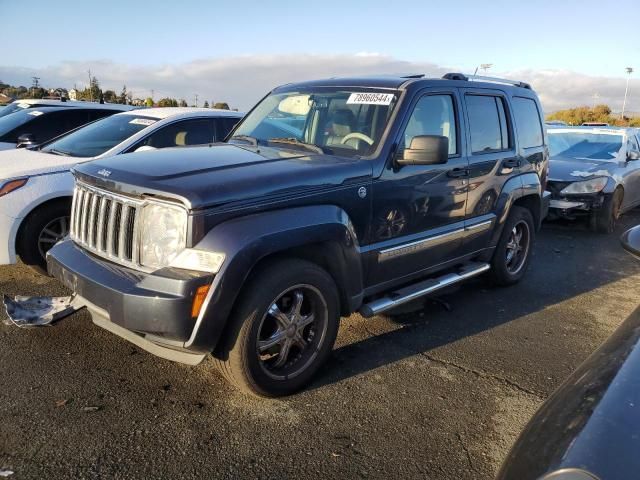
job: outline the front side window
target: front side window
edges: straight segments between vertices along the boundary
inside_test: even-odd
[[[589,160],[593,159],[604,160],[612,160],[618,157],[623,146],[623,142],[624,138],[622,134],[615,132],[595,132],[587,130],[582,131],[578,130],[552,129],[548,130],[550,154],[552,158],[571,158],[581,160]]]
[[[328,88],[319,88],[314,91],[275,93],[268,96],[244,119],[230,140],[233,143],[250,143],[258,145],[280,146],[346,156],[366,156],[372,154],[380,143],[399,96],[396,91],[356,91]]]
[[[178,121],[159,129],[151,134],[142,141],[133,147],[134,150],[142,146],[149,146],[158,149],[172,147],[188,146],[208,144],[214,142],[214,128],[212,119],[207,118],[205,119],[194,119]]]
[[[473,154],[505,150],[509,148],[509,134],[505,109],[504,102],[501,97],[486,95],[466,95],[466,103],[468,112],[472,151]]]
[[[521,146],[524,148],[538,147],[543,145],[543,134],[541,121],[537,106],[534,100],[528,98],[518,97],[514,97],[512,102],[515,121],[518,131]]]
[[[41,151],[83,158],[94,157],[104,153],[140,131],[154,124],[158,119],[141,116],[125,114],[117,114],[92,123],[61,138],[45,146]]]
[[[413,137],[421,135],[435,135],[448,137],[449,143],[449,155],[453,155],[457,154],[457,132],[453,99],[450,95],[428,95],[422,97],[417,103],[412,113],[405,130],[403,140],[404,144],[404,148],[408,148],[411,144]]]

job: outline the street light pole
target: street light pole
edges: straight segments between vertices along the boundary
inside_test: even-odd
[[[632,67],[626,67],[626,73],[628,74],[625,91],[621,115],[621,120],[624,120],[624,115],[626,104],[629,86],[629,82],[631,74],[634,71]]]

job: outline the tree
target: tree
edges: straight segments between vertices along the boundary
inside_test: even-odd
[[[177,107],[178,103],[176,99],[170,98],[162,98],[157,102],[157,106],[160,107]]]
[[[213,105],[213,108],[218,109],[230,110],[229,105],[225,102],[218,102]]]
[[[131,99],[128,95],[127,90],[126,85],[123,85],[121,92],[118,98],[118,103],[123,104],[128,104],[127,100]]]
[[[179,103],[179,107],[187,107],[187,103],[184,99],[180,99]]]
[[[602,104],[592,107],[584,106],[558,111],[547,116],[547,120],[560,120],[565,122],[570,125],[580,125],[586,122],[592,122],[607,123],[611,125],[622,126],[631,126],[635,120],[626,118],[621,120],[618,116],[612,115],[611,109],[608,105]]]
[[[103,93],[103,97],[105,102],[108,103],[118,103],[119,98],[114,90],[105,90]]]
[[[154,104],[153,99],[151,97],[147,97],[144,102],[145,106],[150,107],[152,107]]]
[[[209,108],[209,104],[207,100],[205,100],[203,104],[203,108]]]

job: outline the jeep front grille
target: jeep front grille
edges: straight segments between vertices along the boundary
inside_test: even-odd
[[[71,239],[86,249],[98,255],[127,266],[135,267],[139,266],[138,255],[138,231],[139,217],[142,202],[134,199],[93,188],[76,182],[72,204],[71,221]]]

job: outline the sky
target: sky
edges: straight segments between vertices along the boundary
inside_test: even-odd
[[[29,11],[43,13],[26,15],[24,3],[14,0],[0,0],[0,47],[0,81],[29,86],[33,75],[40,76],[43,86],[85,87],[89,68],[104,88],[120,91],[123,83],[139,97],[151,96],[185,98],[191,105],[197,93],[200,101],[225,101],[241,109],[248,109],[270,89],[282,83],[330,76],[378,73],[425,73],[430,76],[452,71],[472,73],[481,62],[494,64],[488,73],[532,82],[548,112],[580,104],[609,103],[615,112],[621,108],[626,82],[625,66],[637,67],[631,78],[627,110],[640,112],[640,34],[625,19],[640,19],[640,1],[532,0],[525,2],[494,0],[456,1],[406,0],[396,3],[387,0],[349,1],[326,0],[310,2],[277,0],[191,1],[122,1],[96,2],[59,0],[53,4],[40,0],[29,0]]]

